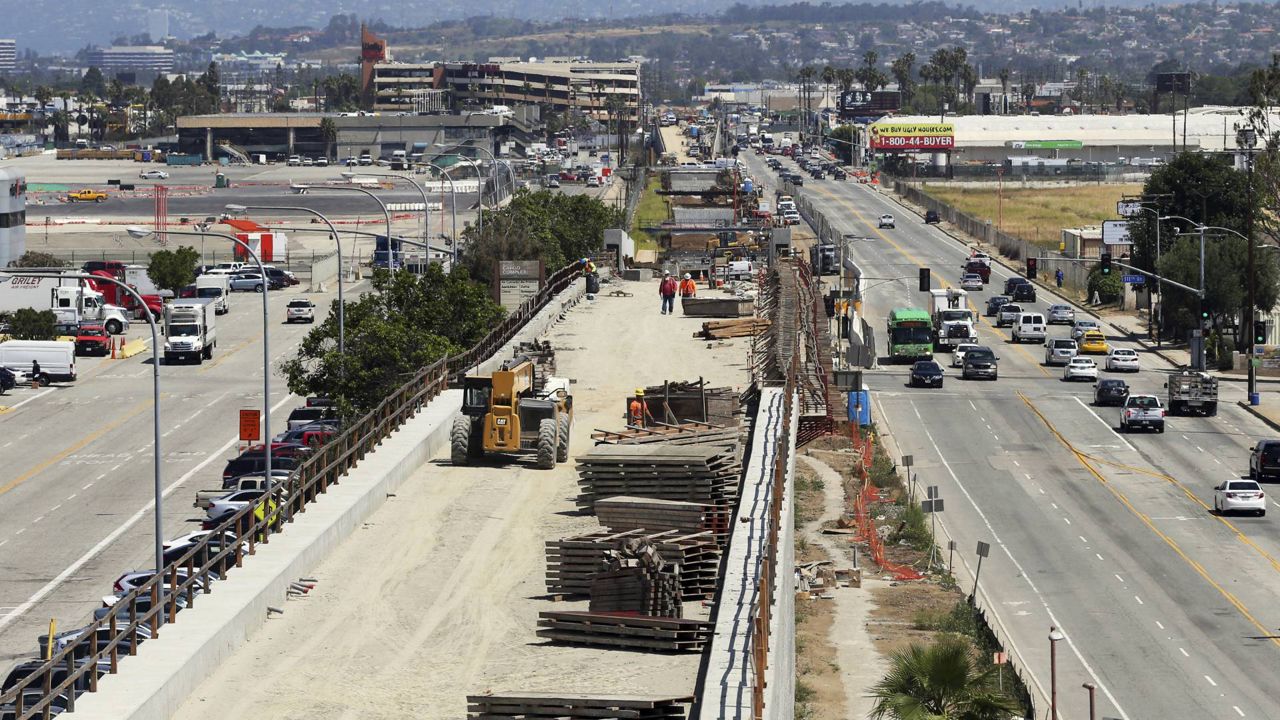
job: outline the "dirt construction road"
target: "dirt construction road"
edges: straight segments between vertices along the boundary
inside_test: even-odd
[[[699,656],[598,650],[548,645],[534,635],[538,610],[586,609],[586,602],[554,602],[544,597],[544,541],[597,528],[595,517],[575,514],[576,477],[572,457],[590,448],[593,428],[621,429],[624,397],[637,386],[704,376],[712,385],[741,387],[747,382],[748,338],[714,345],[691,338],[699,320],[660,314],[656,282],[612,282],[603,291],[621,288],[634,293],[630,298],[601,297],[578,305],[548,334],[557,351],[559,374],[574,379],[576,421],[572,434],[570,462],[545,472],[524,464],[488,461],[478,467],[456,468],[447,465],[447,449],[408,480],[371,520],[317,569],[318,586],[307,599],[284,603],[285,614],[272,619],[188,699],[177,719],[245,717],[281,718],[464,718],[468,693],[515,691],[617,694],[638,693],[691,694]]]

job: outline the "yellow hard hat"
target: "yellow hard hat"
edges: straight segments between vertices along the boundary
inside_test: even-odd
[[[639,397],[644,395],[644,389],[642,388],[638,388],[635,390],[635,394],[638,398]]]

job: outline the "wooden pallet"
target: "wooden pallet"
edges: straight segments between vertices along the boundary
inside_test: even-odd
[[[721,340],[742,337],[751,337],[767,330],[771,324],[770,320],[763,318],[742,318],[738,319],[703,322],[701,331],[693,333],[694,338],[713,340]]]
[[[694,699],[692,696],[661,696],[627,695],[597,696],[522,692],[467,695],[468,717],[472,720],[519,720],[539,718],[614,720],[684,720]]]

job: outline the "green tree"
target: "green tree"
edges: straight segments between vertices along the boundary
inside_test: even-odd
[[[174,251],[162,250],[154,253],[151,257],[147,272],[150,279],[157,287],[177,293],[180,289],[193,283],[196,275],[195,270],[200,253],[191,247],[183,246]]]
[[[370,410],[419,371],[442,357],[470,348],[500,322],[506,312],[490,298],[487,288],[473,281],[464,268],[447,274],[437,265],[432,265],[420,277],[407,272],[375,271],[371,291],[345,306],[345,355],[338,354],[336,303],[324,321],[307,335],[295,356],[281,366],[292,391],[309,395],[324,394],[337,398],[344,413],[361,413]]]
[[[67,263],[51,254],[37,251],[27,251],[17,259],[10,262],[10,266],[18,268],[52,268],[67,267]]]
[[[533,192],[519,190],[501,210],[485,210],[483,233],[475,225],[465,231],[470,245],[465,261],[473,276],[484,281],[489,279],[494,262],[498,260],[542,259],[548,271],[558,269],[574,259],[595,254],[602,248],[604,229],[622,227],[624,220],[624,212],[587,195],[567,195],[545,191]]]
[[[852,146],[855,136],[855,128],[851,125],[839,125],[830,133],[829,137],[834,141],[833,146],[836,153],[840,156],[841,160],[844,164],[853,164],[852,152],[853,148]]]
[[[10,329],[8,334],[14,339],[21,340],[53,340],[57,338],[57,315],[51,310],[38,311],[31,308],[21,308],[14,312],[10,320]]]
[[[80,88],[81,93],[98,97],[106,95],[107,84],[103,74],[97,67],[90,66],[81,79]]]
[[[1210,226],[1227,228],[1234,233],[1208,230],[1205,248],[1206,303],[1215,322],[1240,320],[1244,306],[1248,243],[1235,233],[1246,234],[1248,216],[1260,217],[1265,188],[1259,173],[1254,175],[1254,188],[1250,191],[1248,174],[1234,169],[1230,158],[1197,153],[1182,153],[1152,173],[1144,185],[1144,194],[1161,198],[1155,206],[1163,216],[1180,216]],[[1156,231],[1153,213],[1143,213],[1128,220],[1133,245],[1132,264],[1193,287],[1199,287],[1200,246],[1194,223],[1176,218],[1161,223],[1159,254],[1156,249]],[[1164,301],[1165,330],[1177,336],[1198,322],[1199,301],[1195,294],[1166,286]],[[1280,277],[1273,252],[1255,253],[1255,307],[1270,311],[1280,294]]]
[[[338,133],[336,124],[331,117],[326,117],[321,120],[319,127],[320,133],[326,144],[326,156],[332,159],[333,153],[333,145],[337,138]]]
[[[913,52],[908,52],[891,62],[891,72],[898,86],[903,107],[909,105],[913,99],[916,83],[914,76],[914,66],[917,58]]]
[[[893,654],[889,673],[871,689],[870,696],[876,701],[870,717],[876,720],[1004,720],[1017,714],[1021,709],[1016,701],[997,689],[996,668],[988,665],[984,670],[978,666],[966,641],[955,636],[944,636],[929,646],[914,644]]]
[[[1108,304],[1117,302],[1123,294],[1123,283],[1120,276],[1114,272],[1105,275],[1101,273],[1100,267],[1096,267],[1089,273],[1087,293],[1090,302],[1096,295],[1101,303]]]

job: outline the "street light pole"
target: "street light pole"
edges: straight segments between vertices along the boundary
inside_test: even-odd
[[[1089,720],[1096,720],[1096,685],[1090,682],[1086,682],[1081,685],[1088,691],[1089,703]]]
[[[322,185],[294,185],[290,187],[306,192],[314,190],[345,192],[353,192],[363,194],[374,200],[379,206],[384,214],[386,225],[386,236],[388,240],[388,247],[390,251],[390,240],[392,232],[392,220],[390,212],[385,203],[372,192],[363,188],[344,185],[340,186]]]
[[[1057,701],[1056,666],[1056,643],[1066,638],[1055,626],[1051,626],[1049,636],[1051,656],[1051,693],[1050,700],[1051,714],[1050,716],[1051,720],[1058,720]]]
[[[268,301],[269,288],[269,279],[259,255],[245,242],[230,234],[209,231],[202,233],[193,231],[173,230],[166,230],[166,234],[200,237],[205,234],[228,240],[245,251],[254,261],[258,267],[262,280],[263,362],[263,386],[262,419],[263,424],[265,469],[268,485],[268,502],[274,497],[275,480],[272,470],[272,440],[270,420],[271,401],[270,390],[269,311]],[[155,230],[137,226],[128,226],[125,231],[132,237],[139,239],[158,234]]]
[[[229,204],[224,207],[231,214],[242,214],[250,210],[292,212],[302,212],[309,213],[319,218],[327,225],[336,244],[339,260],[338,285],[338,317],[339,353],[345,360],[344,283],[342,263],[343,254],[337,230],[330,220],[323,214],[313,209],[299,206],[249,206]]]
[[[160,574],[164,568],[164,558],[162,464],[160,406],[160,377],[159,336],[154,316],[149,312],[143,312],[150,328],[152,337],[153,419],[153,459],[154,533],[155,573]],[[134,288],[125,283],[110,277],[78,273],[60,273],[55,276],[95,282],[109,282],[128,293],[140,307],[145,307],[142,297]],[[9,277],[48,277],[52,274],[7,269],[0,272]],[[162,612],[155,615],[157,625],[164,625],[166,614]]]
[[[429,220],[428,197],[424,187],[420,185],[410,177],[387,173],[368,174],[373,177],[405,181],[416,190],[421,196],[423,203],[423,238],[425,242],[429,236]]]
[[[450,188],[451,219],[452,227],[451,231],[452,235],[451,248],[452,246],[452,265],[456,265],[457,259],[457,249],[459,241],[457,236],[456,215],[456,200],[457,192],[455,184],[447,170],[440,166],[433,163],[419,163],[419,165],[433,168],[439,172],[449,184]]]
[[[1254,356],[1255,339],[1253,335],[1253,324],[1255,316],[1255,244],[1252,239],[1254,210],[1253,203],[1253,150],[1257,141],[1257,131],[1251,126],[1237,130],[1237,146],[1243,145],[1246,149],[1246,160],[1248,164],[1247,193],[1248,203],[1245,221],[1245,233],[1248,245],[1247,266],[1247,295],[1244,327],[1250,332],[1247,359],[1247,391],[1249,401],[1252,405],[1257,394],[1257,380]]]

